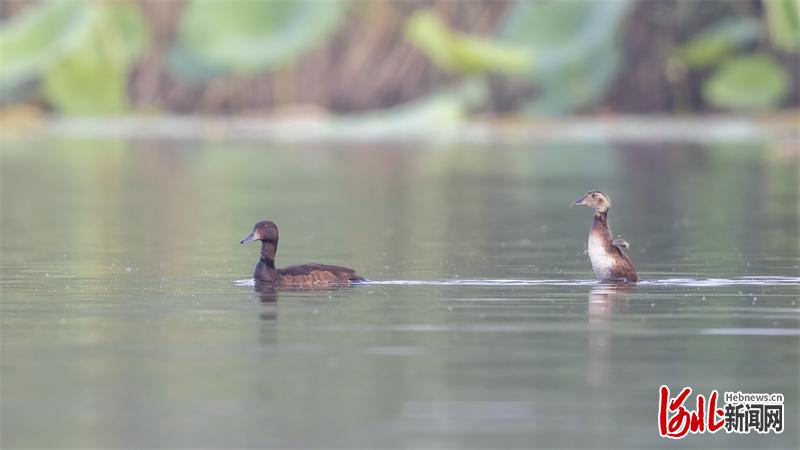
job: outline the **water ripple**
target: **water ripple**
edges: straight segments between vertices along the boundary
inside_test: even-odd
[[[709,328],[701,330],[700,334],[707,335],[719,335],[728,336],[726,335],[742,336],[746,335],[751,336],[800,336],[800,330],[792,328]]]
[[[432,286],[569,286],[585,286],[604,285],[595,279],[437,279],[433,280],[372,280],[359,284],[372,285]],[[743,286],[800,286],[800,277],[776,276],[747,276],[732,278],[676,278],[641,280],[637,285],[641,286],[696,287]],[[235,280],[236,285],[243,286],[254,286],[254,279]]]

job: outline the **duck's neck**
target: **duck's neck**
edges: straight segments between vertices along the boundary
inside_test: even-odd
[[[261,254],[260,261],[269,269],[275,269],[275,258],[277,247],[277,243],[270,241],[262,241]]]
[[[274,261],[277,245],[273,242],[266,242],[262,241],[261,256],[254,270],[254,279],[258,282],[274,283],[279,277],[278,271],[276,270]]]
[[[611,244],[611,233],[608,224],[608,220],[607,215],[609,210],[607,209],[601,211],[599,210],[595,213],[590,234],[597,234],[600,238],[603,244]]]

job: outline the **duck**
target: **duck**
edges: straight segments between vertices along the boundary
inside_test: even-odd
[[[633,264],[622,248],[629,248],[629,244],[625,240],[619,239],[613,239],[608,223],[608,213],[611,206],[611,201],[608,195],[600,191],[588,191],[584,196],[577,199],[571,206],[584,205],[593,208],[595,212],[588,238],[588,253],[594,273],[600,281],[607,282],[638,283],[638,274]]]
[[[275,257],[277,249],[279,236],[278,229],[275,223],[269,220],[262,220],[255,224],[251,233],[241,240],[241,244],[256,241],[261,241],[261,253],[259,261],[255,267],[253,276],[256,282],[278,287],[295,287],[302,288],[343,286],[368,281],[363,277],[357,274],[355,270],[349,268],[332,265],[314,263],[289,266],[278,270],[275,265]]]

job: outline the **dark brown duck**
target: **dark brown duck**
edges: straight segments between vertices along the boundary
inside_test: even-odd
[[[588,254],[594,271],[598,279],[602,281],[608,281],[634,283],[638,281],[638,275],[631,261],[622,249],[628,247],[628,243],[622,239],[614,240],[608,225],[608,212],[611,206],[611,201],[607,195],[599,191],[590,191],[573,203],[572,206],[585,205],[594,208],[595,212],[588,239]]]
[[[241,241],[242,244],[257,240],[261,241],[261,257],[254,270],[254,278],[257,282],[268,283],[278,287],[331,287],[366,281],[366,279],[360,276],[352,269],[331,265],[315,263],[291,266],[281,269],[275,268],[275,258],[278,242],[278,228],[272,221],[264,220],[255,224],[252,232]]]

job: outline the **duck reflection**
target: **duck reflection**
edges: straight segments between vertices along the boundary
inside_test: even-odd
[[[602,283],[593,287],[589,293],[588,302],[588,306],[589,322],[605,322],[612,313],[615,308],[615,303],[618,310],[622,306],[622,302],[618,298],[621,294],[629,292],[635,289],[633,285],[622,283]]]
[[[603,404],[609,401],[605,393],[612,384],[620,368],[613,362],[615,358],[615,343],[619,345],[619,338],[614,336],[614,313],[626,308],[628,292],[632,291],[634,287],[628,284],[616,283],[601,283],[592,288],[588,296],[588,314],[586,383],[591,393],[597,397],[586,400],[594,403]],[[600,430],[613,430],[613,422],[608,415],[592,415],[591,429]],[[600,436],[602,440],[612,436]]]
[[[278,299],[278,292],[276,288],[270,283],[256,282],[254,286],[254,290],[257,294],[261,302],[265,304],[272,304],[277,303]]]
[[[588,369],[587,374],[589,386],[603,386],[608,380],[608,373],[610,369],[609,360],[611,356],[613,335],[612,330],[613,326],[612,322],[614,312],[625,308],[626,302],[626,294],[634,289],[631,285],[621,284],[602,283],[593,287],[589,293],[588,302]]]
[[[345,285],[340,287],[324,286],[296,288],[276,288],[273,283],[257,281],[254,286],[254,291],[262,304],[269,307],[268,311],[261,314],[261,318],[265,320],[273,320],[277,319],[277,312],[279,292],[298,293],[305,293],[310,296],[317,297],[321,294],[330,294],[336,291],[351,289],[351,287]]]
[[[273,284],[268,283],[256,282],[254,288],[254,289],[261,303],[267,307],[259,316],[261,320],[272,321],[277,319],[277,311],[278,293]]]

